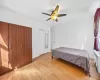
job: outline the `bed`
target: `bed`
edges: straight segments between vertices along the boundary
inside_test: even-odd
[[[63,47],[58,48],[54,49],[52,51],[52,58],[56,57],[54,58],[60,58],[74,64],[84,69],[85,73],[89,75],[90,77],[90,73],[89,69],[90,71],[89,60],[89,56],[87,51],[85,50],[76,49]]]

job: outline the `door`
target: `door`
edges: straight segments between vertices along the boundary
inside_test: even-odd
[[[18,47],[17,45],[18,52],[17,55],[18,59],[17,57],[18,64],[17,62],[17,67],[21,67],[21,66],[25,65],[27,57],[26,59],[25,54],[25,28],[26,27],[22,26],[17,25],[17,34],[16,32],[17,36],[17,38],[18,44],[17,42]]]
[[[18,25],[13,24],[9,24],[9,48],[10,58],[10,62],[12,69],[15,69],[23,65],[24,65],[25,61],[24,60],[24,55],[25,57],[24,52],[25,54],[24,49],[24,28]]]
[[[2,22],[0,22],[0,74],[2,74],[10,70],[9,63],[9,59],[10,61],[9,56],[9,49],[8,44],[9,46],[8,41],[8,36],[9,38],[8,33],[9,33],[8,30],[8,23]]]
[[[45,39],[44,30],[40,29],[38,31],[38,43],[37,41],[38,45],[37,43],[38,47],[38,51],[39,55],[46,53],[45,52]]]
[[[10,50],[9,48],[10,55],[11,59],[10,57],[10,62],[13,69],[18,68],[25,65],[26,64],[30,63],[31,61],[32,63],[32,30],[33,29],[22,26],[11,24],[9,24],[9,42]]]
[[[31,62],[32,62],[32,30],[33,29],[29,28],[26,27],[13,24],[3,23],[5,22],[0,22],[0,74],[2,74],[10,70],[18,68],[22,66]]]
[[[20,63],[17,61],[19,60],[17,56],[21,57],[18,55],[19,51],[18,46],[19,48],[19,40],[18,42],[19,35],[19,31],[18,33],[19,29],[18,26],[13,24],[9,24],[9,51],[10,55],[9,56],[10,58],[9,63],[12,68],[13,69],[17,68],[18,65],[16,64]]]
[[[25,47],[25,52],[24,55],[25,53],[25,57],[24,61],[25,59],[25,64],[27,64],[31,62],[32,62],[32,28],[26,27],[23,29],[25,30],[24,34],[25,38],[24,36],[25,43],[24,41]]]

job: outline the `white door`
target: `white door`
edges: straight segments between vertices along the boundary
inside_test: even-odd
[[[45,41],[44,30],[40,29],[38,31],[38,51],[39,55],[46,53],[45,52]]]

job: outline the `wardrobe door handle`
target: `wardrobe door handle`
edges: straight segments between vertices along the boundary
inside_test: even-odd
[[[11,45],[9,45],[9,49],[11,49]]]
[[[22,43],[21,46],[22,47],[23,47]]]

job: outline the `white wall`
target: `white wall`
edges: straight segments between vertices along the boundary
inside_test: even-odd
[[[79,49],[84,49],[88,51],[90,55],[91,59],[93,56],[93,43],[94,45],[93,41],[94,43],[93,34],[93,16],[90,15],[92,14],[87,13],[83,12],[85,13],[81,13],[71,14],[72,15],[68,14],[68,16],[64,17],[60,19],[59,18],[59,23],[55,23],[54,29],[55,31],[55,44],[54,48],[61,47],[67,47]]]
[[[32,19],[27,17],[23,15],[18,14],[14,12],[12,12],[8,10],[6,10],[2,8],[0,8],[0,21],[2,21],[15,24],[21,25],[25,26],[32,27],[32,48],[33,58],[39,56],[38,53],[39,49],[38,49],[37,45],[41,45],[42,44],[38,44],[37,37],[38,36],[37,33],[38,29],[43,29],[45,31],[49,31],[50,32],[50,29],[49,26],[46,25],[38,22],[36,21],[34,20],[36,19]],[[49,48],[44,51],[44,53],[51,51],[50,50],[50,46],[51,48],[50,43],[50,37],[49,38]],[[49,32],[49,36],[50,34]]]
[[[86,49],[89,53],[92,58],[93,56],[93,40],[94,42],[93,37],[93,16],[92,16],[88,13],[75,13],[77,14],[72,13],[74,14],[68,14],[66,17],[60,18],[58,23],[55,23],[54,27],[55,31],[55,39],[54,48],[60,47],[62,46],[75,48],[82,49]],[[33,52],[33,58],[38,56],[39,51],[38,48],[38,39],[37,41],[38,34],[37,36],[38,29],[42,29],[46,31],[49,31],[50,34],[50,27],[48,25],[41,23],[38,22],[33,19],[27,17],[23,15],[18,14],[7,10],[5,10],[1,8],[0,11],[0,21],[2,21],[16,24],[32,27],[32,37],[33,41],[32,39],[33,44],[32,42]],[[51,50],[50,46],[51,48],[50,41],[50,36],[49,39],[49,48],[45,50],[45,53]]]
[[[46,51],[44,53],[50,52],[51,46],[51,45],[50,41],[51,43],[50,38],[50,28],[45,25],[38,23],[36,24],[34,24],[33,33],[33,54],[36,58],[38,55],[39,53],[40,55],[39,47],[38,46],[40,45],[38,41],[38,33],[39,29],[43,29],[45,31],[49,31],[49,48],[44,50]],[[42,51],[41,53],[43,53]],[[35,54],[34,55],[34,53],[35,53]]]

